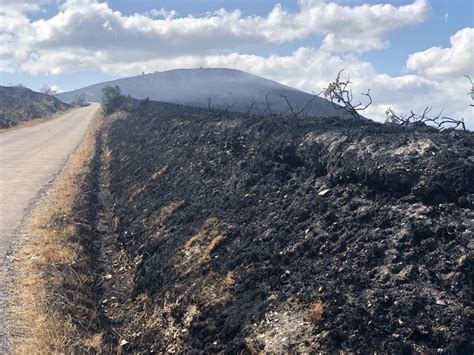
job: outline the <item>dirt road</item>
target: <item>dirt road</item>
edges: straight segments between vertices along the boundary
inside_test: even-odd
[[[81,141],[91,120],[98,108],[97,103],[88,107],[80,108],[55,119],[42,124],[2,133],[0,133],[0,267],[0,354],[9,353],[8,332],[9,327],[5,319],[5,259],[10,243],[18,234],[18,229],[29,208],[41,190],[45,189],[66,162],[69,156],[75,149]]]

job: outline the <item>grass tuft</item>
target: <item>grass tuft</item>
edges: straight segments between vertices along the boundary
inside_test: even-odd
[[[324,305],[321,300],[318,300],[312,304],[310,310],[309,315],[311,322],[315,325],[319,324],[321,322],[323,315],[323,307]]]

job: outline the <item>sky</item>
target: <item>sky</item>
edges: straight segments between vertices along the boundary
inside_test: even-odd
[[[373,103],[366,116],[382,121],[389,106],[399,113],[420,112],[427,106],[433,107],[433,112],[443,111],[445,115],[465,119],[470,129],[474,129],[473,111],[468,93],[472,85],[464,75],[470,75],[474,80],[474,0],[402,0],[396,1],[376,0],[230,0],[139,0],[0,0],[0,85],[14,85],[19,83],[38,91],[44,84],[65,91],[117,78],[170,69],[200,67],[223,67],[239,69],[310,92],[319,92],[343,69],[353,83],[354,96],[371,89]]]

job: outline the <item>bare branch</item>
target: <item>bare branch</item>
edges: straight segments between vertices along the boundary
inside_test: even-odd
[[[428,115],[432,108],[427,106],[421,114],[416,114],[412,110],[410,116],[400,115],[396,114],[392,108],[388,108],[386,112],[388,122],[399,124],[405,126],[412,126],[418,124],[425,124],[430,123],[437,129],[441,131],[449,128],[454,129],[461,127],[465,132],[466,130],[465,124],[463,119],[458,120],[450,117],[442,116],[443,110],[436,116],[430,117]]]
[[[51,96],[56,94],[57,92],[56,90],[51,87],[47,86],[48,85],[43,85],[41,89],[41,91],[42,93],[47,95],[51,95]]]
[[[264,116],[267,111],[268,111],[270,116],[273,115],[273,110],[272,112],[271,106],[274,104],[272,103],[268,100],[268,94],[266,94],[265,99],[266,103],[266,107],[264,111],[263,110],[263,114]]]
[[[250,104],[247,108],[246,116],[250,117],[252,112],[254,108],[257,103],[257,102],[253,97],[252,100]]]
[[[295,112],[293,107],[290,102],[289,103],[288,97],[287,95],[283,95],[283,93],[280,97],[284,98],[284,99],[290,110],[291,114],[294,118],[295,115]]]
[[[471,85],[470,93],[469,91],[467,94],[468,95],[470,95],[472,101],[473,100],[474,102],[474,83],[470,76],[468,75],[464,75],[464,77],[465,77],[470,81]],[[474,107],[474,104],[470,104],[471,107]]]
[[[328,87],[323,90],[324,98],[328,99],[336,110],[344,110],[343,117],[347,114],[353,117],[359,125],[361,122],[361,117],[359,112],[367,109],[372,103],[372,98],[370,94],[370,89],[361,95],[368,97],[368,102],[364,105],[361,101],[357,104],[353,104],[353,93],[350,86],[352,83],[349,76],[345,79],[341,79],[341,75],[344,70],[344,68],[337,73],[336,81],[329,83]]]
[[[297,116],[305,112],[315,99],[316,97],[316,95],[313,95],[311,98],[302,109],[297,112],[296,111],[296,116]]]

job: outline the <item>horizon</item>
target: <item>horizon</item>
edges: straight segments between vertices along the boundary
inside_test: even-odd
[[[386,108],[391,107],[400,113],[421,112],[427,105],[452,117],[463,117],[471,130],[474,125],[468,94],[471,85],[464,75],[474,76],[473,47],[474,32],[472,14],[474,5],[468,0],[452,2],[420,0],[405,1],[305,0],[264,1],[257,4],[249,1],[230,1],[208,0],[197,3],[187,0],[178,2],[146,0],[137,4],[121,0],[102,1],[92,0],[21,0],[13,4],[6,0],[0,0],[0,41],[3,45],[0,54],[0,85],[15,85],[19,83],[36,91],[46,85],[65,92],[103,82],[159,71],[205,67],[236,69],[286,85],[308,93],[318,92],[334,79],[339,69],[352,78],[356,95],[370,89],[375,103],[365,113],[377,121],[384,121]]]

